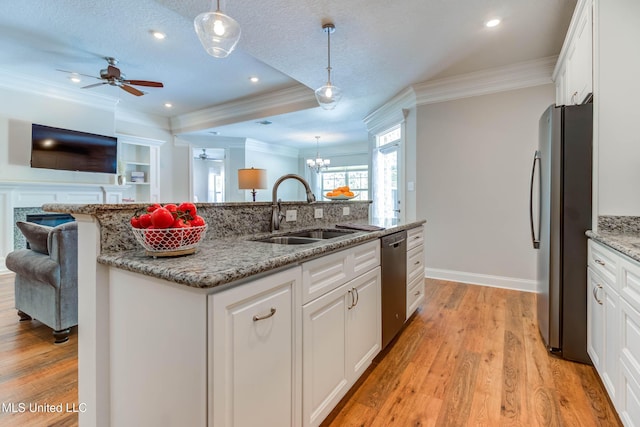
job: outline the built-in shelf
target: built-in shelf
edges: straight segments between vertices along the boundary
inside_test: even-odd
[[[124,135],[120,134],[118,137],[119,148],[118,153],[119,160],[118,169],[119,174],[124,175],[126,182],[131,185],[130,189],[122,196],[128,201],[143,202],[156,202],[160,199],[159,190],[159,184],[158,175],[160,146],[164,141],[136,137],[129,135]],[[141,174],[144,178],[144,182],[134,182],[132,178],[132,174]]]

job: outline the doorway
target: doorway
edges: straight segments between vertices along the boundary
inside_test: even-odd
[[[385,225],[389,226],[398,224],[402,218],[400,185],[399,184],[402,134],[400,124],[376,136],[376,145],[373,157],[373,182],[374,196],[373,203],[374,217]]]
[[[225,201],[225,149],[201,148],[193,148],[193,170],[192,177],[193,201],[198,202],[219,203]]]

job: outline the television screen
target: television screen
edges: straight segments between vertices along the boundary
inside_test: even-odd
[[[32,134],[31,167],[38,168],[107,173],[115,174],[117,170],[117,138],[57,128],[32,123]]]

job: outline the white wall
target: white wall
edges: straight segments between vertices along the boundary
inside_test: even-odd
[[[640,56],[638,52],[638,40],[640,40],[640,2],[636,0],[602,0],[596,2],[594,17],[595,22],[594,35],[594,146],[597,158],[597,195],[599,215],[640,215],[640,192],[637,188],[640,184],[640,108],[637,103],[640,96]]]
[[[248,140],[245,155],[245,167],[266,169],[267,173],[267,189],[257,190],[256,201],[271,201],[273,186],[277,179],[286,174],[300,174],[299,166],[298,151],[288,149],[281,147],[270,147],[268,144],[253,140]],[[306,200],[306,195],[303,185],[295,180],[286,180],[279,186],[277,197],[285,201],[293,201]],[[244,201],[252,201],[251,190],[239,190],[244,192]],[[230,179],[235,179],[237,184],[237,169],[230,171],[231,175]]]
[[[113,110],[92,107],[68,100],[9,89],[0,86],[0,156],[0,181],[26,181],[107,184],[115,184],[115,175],[107,174],[30,168],[31,140],[31,124],[35,123],[74,130],[113,136],[115,131],[115,116]]]
[[[425,256],[428,276],[473,283],[535,291],[536,267],[536,253],[531,244],[528,213],[530,168],[538,137],[538,120],[545,109],[554,102],[555,90],[552,84],[432,104],[417,106],[417,168],[416,172],[417,218],[427,218]]]

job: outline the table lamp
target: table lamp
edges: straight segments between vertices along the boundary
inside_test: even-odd
[[[238,177],[239,189],[250,189],[252,194],[253,200],[255,203],[256,199],[256,189],[267,189],[266,180],[266,169],[244,168],[246,169],[238,169]]]

